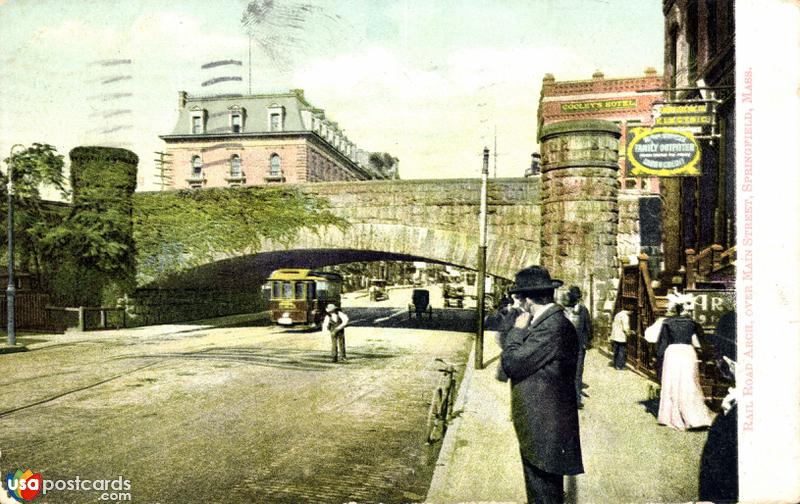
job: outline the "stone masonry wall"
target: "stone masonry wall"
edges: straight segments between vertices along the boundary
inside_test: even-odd
[[[480,180],[453,179],[433,181],[423,180],[306,184],[298,186],[302,190],[329,200],[335,213],[348,221],[353,226],[343,234],[332,230],[326,237],[329,242],[339,242],[344,246],[351,244],[353,248],[411,254],[452,263],[471,268],[477,268],[478,222]],[[515,271],[539,261],[540,212],[539,207],[539,179],[490,179],[488,190],[488,232],[489,244],[487,270],[492,274],[512,279]]]
[[[586,302],[593,304],[593,313],[598,317],[604,305],[603,301],[615,288],[618,275],[617,249],[618,215],[618,163],[619,129],[612,123],[596,120],[592,121],[566,121],[545,126],[541,132],[542,158],[542,225],[541,232],[542,264],[550,270],[551,275],[564,281],[566,285],[580,286]],[[600,316],[598,321],[602,326],[604,317]]]
[[[617,254],[619,258],[633,258],[637,257],[640,251],[641,244],[639,218],[639,199],[641,195],[638,193],[620,193],[618,200],[618,206],[619,218],[617,238]]]

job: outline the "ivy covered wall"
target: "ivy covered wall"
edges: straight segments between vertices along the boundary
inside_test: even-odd
[[[135,288],[135,250],[132,227],[132,196],[136,188],[138,157],[128,150],[115,147],[75,147],[69,154],[71,161],[72,206],[66,219],[48,234],[47,243],[52,258],[58,262],[52,276],[51,287],[57,304],[73,306],[79,305],[92,306],[114,304],[117,299]]]
[[[186,190],[152,193],[138,193],[134,195],[133,233],[137,248],[137,262],[138,284],[142,286],[154,281],[219,258],[260,252],[263,240],[286,245],[292,243],[301,231],[315,231],[324,226],[334,226],[344,230],[347,226],[346,221],[332,212],[327,200],[286,187],[242,187],[220,189]]]

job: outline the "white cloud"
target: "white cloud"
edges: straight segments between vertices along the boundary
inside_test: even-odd
[[[323,109],[346,130],[351,139],[363,148],[390,152],[401,159],[401,175],[406,178],[451,177],[473,176],[480,171],[481,150],[485,144],[493,148],[495,126],[498,134],[498,176],[521,176],[536,146],[536,114],[542,77],[546,72],[565,73],[579,63],[579,58],[564,48],[475,48],[457,52],[440,65],[424,68],[411,61],[404,61],[386,48],[372,47],[356,53],[348,53],[334,59],[313,61],[295,75],[297,86],[305,88],[311,102]]]

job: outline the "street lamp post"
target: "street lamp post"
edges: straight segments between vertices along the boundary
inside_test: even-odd
[[[483,360],[485,304],[486,251],[487,253],[487,189],[489,169],[489,149],[484,147],[483,156],[483,165],[481,179],[480,214],[479,219],[479,239],[478,262],[477,295],[477,325],[475,359],[475,369],[482,369],[484,368]]]
[[[8,163],[7,171],[8,181],[7,185],[8,193],[8,271],[7,300],[7,341],[9,346],[16,346],[15,321],[15,298],[16,292],[14,274],[14,228],[13,199],[14,191],[12,174],[13,170],[13,161]],[[24,146],[20,144],[14,144],[11,149],[10,158],[13,158],[15,148]]]

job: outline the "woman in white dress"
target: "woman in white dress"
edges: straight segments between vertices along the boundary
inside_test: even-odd
[[[691,296],[683,294],[670,294],[668,297],[670,314],[663,320],[658,340],[658,356],[661,363],[661,389],[658,419],[658,423],[680,430],[707,427],[711,424],[712,418],[710,410],[706,407],[699,377],[697,351],[700,347],[699,338],[702,334],[702,328],[685,313],[692,308],[693,300]]]

